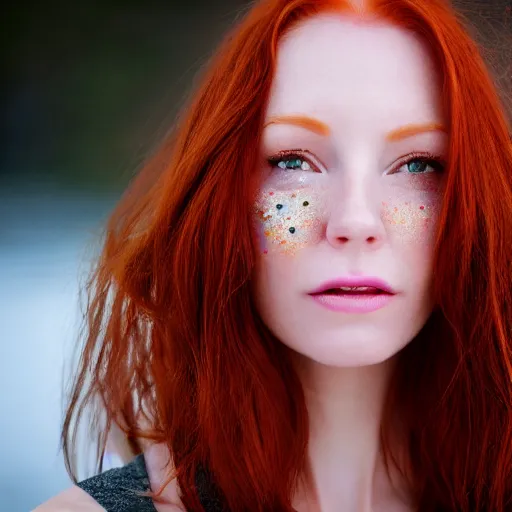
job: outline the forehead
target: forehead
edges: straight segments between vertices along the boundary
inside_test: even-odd
[[[317,115],[327,120],[336,115],[347,122],[356,121],[360,123],[393,120],[392,124],[433,120],[433,117],[441,117],[438,78],[427,47],[415,34],[394,26],[380,22],[362,22],[339,14],[318,15],[299,24],[284,36],[278,45],[277,64],[268,108],[267,116],[287,114],[300,112]]]

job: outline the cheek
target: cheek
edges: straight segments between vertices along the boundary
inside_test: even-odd
[[[427,244],[433,240],[438,213],[438,209],[436,205],[419,200],[420,201],[405,201],[403,202],[395,201],[388,203],[383,201],[383,221],[389,227],[389,231],[396,237],[405,242]]]
[[[382,219],[390,235],[399,240],[405,243],[417,245],[427,245],[431,244],[434,238],[439,213],[440,201],[440,196],[439,189],[435,188],[423,190],[414,190],[397,194],[391,194],[388,200],[382,202]]]
[[[264,254],[275,253],[292,255],[302,248],[316,243],[320,240],[322,231],[322,219],[325,201],[322,195],[307,188],[292,191],[283,191],[268,189],[262,190],[256,202],[254,212],[254,222],[259,244],[260,252]]]

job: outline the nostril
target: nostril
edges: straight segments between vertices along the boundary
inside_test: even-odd
[[[349,241],[348,237],[339,237],[339,241],[342,243],[347,243]]]
[[[376,242],[376,238],[372,236],[370,237],[368,237],[367,240],[368,243],[372,244]]]

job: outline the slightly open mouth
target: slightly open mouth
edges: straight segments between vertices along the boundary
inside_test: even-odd
[[[310,294],[311,298],[317,303],[323,307],[335,312],[350,313],[368,313],[382,308],[389,304],[395,297],[394,293],[372,286],[342,286],[330,288]]]
[[[322,295],[393,295],[381,289],[369,286],[355,286],[353,287],[341,287],[328,289],[323,291],[311,294],[315,296]]]

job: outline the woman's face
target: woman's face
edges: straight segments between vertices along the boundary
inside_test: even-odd
[[[264,322],[281,341],[300,354],[326,365],[353,366],[380,363],[397,353],[420,331],[432,310],[431,288],[433,243],[443,184],[443,160],[446,156],[447,143],[437,77],[427,49],[415,35],[386,24],[361,23],[338,15],[321,15],[296,26],[280,43],[275,77],[268,107],[263,137],[263,176],[254,210],[258,249],[258,262],[255,279],[257,304]]]

